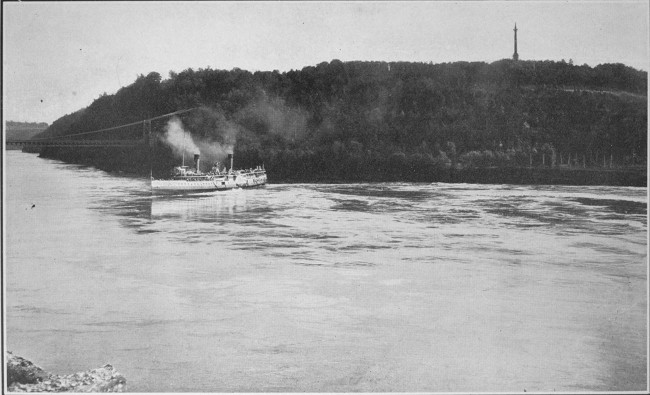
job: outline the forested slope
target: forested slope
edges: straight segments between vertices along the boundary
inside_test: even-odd
[[[212,144],[220,148],[213,152],[225,152],[234,148],[238,168],[264,163],[272,180],[319,181],[402,180],[435,181],[448,169],[533,167],[616,168],[644,167],[647,159],[647,73],[619,64],[606,64],[595,67],[577,66],[564,62],[534,61],[462,62],[439,64],[396,62],[343,62],[335,60],[287,72],[250,72],[242,70],[187,69],[164,80],[155,72],[140,76],[134,83],[111,95],[102,95],[86,108],[58,119],[41,136],[57,136],[95,130],[136,121],[187,108],[200,108],[180,116],[183,126],[202,147]],[[100,168],[149,173],[147,150],[110,148],[78,149],[49,148],[41,154],[70,161],[92,164]],[[179,160],[174,150],[160,139],[153,152],[154,173],[163,174]],[[113,139],[141,133],[140,125],[111,134]],[[164,134],[166,120],[153,123],[153,130]],[[89,135],[85,138],[106,139],[106,136]]]

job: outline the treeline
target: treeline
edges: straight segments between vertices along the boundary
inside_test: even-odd
[[[60,118],[51,125],[43,135],[52,136],[80,133],[133,122],[187,108],[201,107],[196,111],[182,115],[183,125],[197,138],[220,144],[235,143],[235,156],[239,167],[250,167],[264,162],[272,180],[428,180],[447,169],[536,166],[619,167],[644,166],[647,159],[647,73],[619,64],[608,64],[591,67],[562,62],[536,61],[461,62],[440,64],[397,62],[343,62],[335,60],[287,72],[251,72],[240,70],[187,69],[164,80],[155,72],[140,76],[134,83],[111,95],[104,94],[86,108]],[[67,160],[82,161],[102,167],[149,173],[146,155],[126,161],[123,154],[98,153],[98,149],[77,151],[50,148],[42,154]],[[154,171],[163,171],[176,162],[171,149],[157,142],[153,157]],[[110,133],[110,138],[123,139],[143,132],[142,126],[136,126]],[[164,132],[163,120],[152,124],[154,132]],[[84,138],[108,139],[108,135],[89,135]]]

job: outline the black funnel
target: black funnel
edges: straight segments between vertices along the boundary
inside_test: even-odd
[[[200,173],[200,156],[199,154],[195,154],[194,157],[195,166],[197,174],[199,171]]]

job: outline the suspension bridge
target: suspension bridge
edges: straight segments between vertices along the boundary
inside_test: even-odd
[[[157,120],[192,111],[198,109],[198,107],[182,110],[122,125],[96,130],[60,136],[43,138],[37,138],[25,140],[6,140],[6,148],[41,147],[130,147],[142,145],[150,145],[153,141],[151,138],[152,131],[151,122]],[[101,133],[105,133],[110,137],[108,133],[131,127],[131,128],[142,125],[142,132],[134,138],[126,139],[97,139],[96,136],[102,136]]]

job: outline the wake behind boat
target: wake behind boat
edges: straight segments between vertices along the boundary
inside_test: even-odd
[[[188,166],[179,166],[174,168],[170,179],[151,179],[151,184],[152,192],[199,192],[225,190],[237,188],[246,188],[266,185],[267,180],[266,172],[263,166],[259,166],[253,169],[234,170],[232,153],[228,155],[230,162],[230,170],[222,169],[218,163],[207,173],[200,172],[200,154],[194,154],[195,166],[193,170]]]

